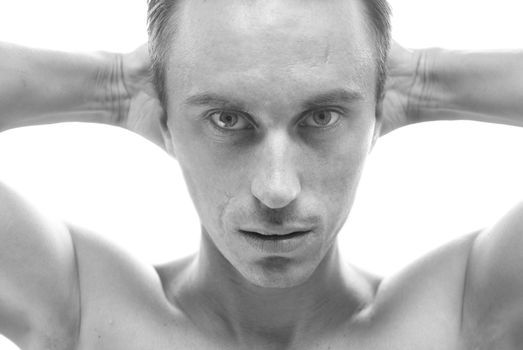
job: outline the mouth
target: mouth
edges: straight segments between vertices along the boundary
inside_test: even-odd
[[[246,235],[252,238],[260,240],[273,241],[282,241],[300,237],[305,235],[311,232],[311,230],[305,231],[297,231],[286,234],[265,234],[257,232],[251,231],[239,230],[241,233]]]

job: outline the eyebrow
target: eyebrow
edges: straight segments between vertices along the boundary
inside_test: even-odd
[[[202,93],[191,96],[186,99],[184,103],[188,105],[195,106],[213,106],[218,108],[229,109],[242,110],[246,110],[246,105],[243,103],[237,100],[212,93]]]
[[[307,110],[326,106],[338,103],[349,103],[359,101],[363,99],[363,94],[358,91],[354,90],[350,90],[339,88],[340,89],[335,89],[322,93],[316,95],[304,101],[303,102],[303,108]]]
[[[339,88],[315,95],[302,101],[302,108],[306,110],[318,108],[337,103],[348,103],[358,101],[363,99],[363,95],[358,91]],[[213,93],[200,93],[187,98],[184,103],[193,106],[212,106],[217,108],[241,110],[247,110],[246,104],[233,98],[223,96]]]

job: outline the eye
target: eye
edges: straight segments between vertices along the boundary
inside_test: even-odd
[[[231,130],[241,130],[253,128],[252,127],[251,123],[247,121],[241,113],[232,111],[215,111],[208,116],[214,124],[218,127],[222,129]]]
[[[299,125],[307,126],[323,128],[336,124],[341,117],[341,115],[337,112],[329,110],[317,110],[319,111],[314,111],[310,113]]]

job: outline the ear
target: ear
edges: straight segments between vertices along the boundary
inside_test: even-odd
[[[170,131],[168,126],[167,115],[165,114],[162,118],[160,122],[161,136],[162,134],[163,143],[163,147],[167,152],[171,156],[176,159],[176,155],[174,150],[173,139]]]

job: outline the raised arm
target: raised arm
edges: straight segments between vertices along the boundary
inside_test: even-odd
[[[424,50],[421,56],[421,70],[426,72],[427,88],[425,99],[419,101],[420,120],[425,121],[446,119],[450,120],[461,119],[523,126],[523,51],[499,51],[483,52],[451,51],[439,49]]]
[[[391,72],[384,109],[384,118],[385,133],[406,124],[426,121],[447,120],[469,120],[523,126],[523,51],[489,52],[465,52],[436,49],[408,51],[396,45],[393,49],[389,68]],[[490,348],[521,349],[523,329],[523,202],[516,206],[494,225],[483,230],[476,238],[470,252],[464,284],[461,331],[471,344],[483,344]]]
[[[0,130],[6,130],[15,127],[69,121],[84,121],[104,123],[115,123],[126,111],[128,104],[125,88],[118,76],[122,62],[121,56],[106,53],[86,54],[74,54],[44,50],[37,50],[0,42]]]
[[[469,120],[523,126],[523,50],[505,51],[453,51],[441,49],[407,50],[394,43],[392,48],[389,63],[389,78],[384,106],[384,121],[383,134],[405,125],[419,122],[443,120]]]
[[[0,182],[0,332],[25,349],[42,349],[46,348],[63,349],[72,349],[75,342],[80,320],[80,304],[79,281],[76,264],[74,244],[67,228],[64,224],[44,217],[17,194]]]
[[[0,42],[0,132],[17,127],[63,122],[92,122],[120,126],[136,132],[161,146],[160,119],[163,113],[150,80],[149,68],[150,62],[145,44],[133,52],[125,55],[104,52],[90,53],[69,53],[29,48]]]
[[[159,120],[162,112],[149,79],[149,62],[147,50],[144,46],[127,55],[105,53],[75,54],[31,49],[13,45],[0,43],[0,131],[18,127],[69,121],[92,122],[121,126],[137,132],[159,144]],[[80,284],[74,242],[67,226],[59,221],[47,218],[20,196],[3,184],[0,181],[0,332],[25,349],[74,349],[81,319]]]

